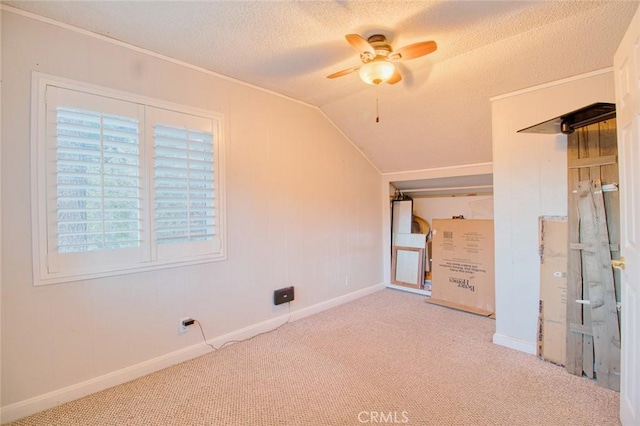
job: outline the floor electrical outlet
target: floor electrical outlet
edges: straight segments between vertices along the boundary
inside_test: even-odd
[[[274,305],[279,305],[285,303],[290,302],[294,300],[294,286],[289,286],[291,287],[282,288],[274,291]]]
[[[189,317],[185,317],[180,319],[179,331],[180,333],[184,333],[188,331],[189,326],[194,324],[195,320]]]

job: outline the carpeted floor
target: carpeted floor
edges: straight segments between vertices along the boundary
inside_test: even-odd
[[[539,360],[535,357],[495,345],[491,341],[495,325],[494,320],[425,303],[422,296],[388,289],[287,325],[275,331],[127,383],[18,421],[12,425],[345,425],[372,424],[459,425],[618,425],[619,394],[599,387],[594,381],[570,375],[562,368]]]

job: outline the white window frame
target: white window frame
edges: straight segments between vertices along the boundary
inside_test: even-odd
[[[225,184],[225,145],[224,116],[218,113],[163,101],[37,72],[32,73],[31,125],[31,193],[33,284],[37,286],[149,271],[159,269],[226,260],[226,207]],[[112,265],[95,262],[95,266],[87,265],[72,271],[56,271],[55,267],[49,268],[47,197],[51,197],[47,190],[48,168],[47,150],[46,93],[49,86],[61,88],[138,104],[151,109],[172,111],[181,114],[186,114],[212,120],[213,126],[214,172],[215,195],[216,235],[215,247],[204,254],[200,251],[193,255],[178,254],[158,257],[155,242],[141,248],[148,251],[149,255],[125,265]],[[142,123],[140,139],[141,151],[141,168],[143,211],[144,230],[148,239],[153,230],[153,150],[148,145],[153,143],[153,134],[149,134],[150,123]],[[100,260],[100,251],[94,251],[90,256]]]

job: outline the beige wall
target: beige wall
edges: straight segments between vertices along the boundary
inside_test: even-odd
[[[2,247],[2,405],[11,416],[86,392],[202,352],[190,350],[202,340],[197,329],[178,335],[178,320],[188,315],[199,320],[211,339],[249,327],[260,330],[286,320],[287,306],[272,306],[272,290],[289,285],[296,286],[296,298],[291,311],[310,313],[376,288],[382,281],[382,213],[380,207],[381,175],[316,108],[216,76],[52,24],[40,22],[5,10],[2,14]],[[32,286],[30,172],[30,86],[32,70],[225,114],[227,134],[227,214],[228,261],[40,287]]]

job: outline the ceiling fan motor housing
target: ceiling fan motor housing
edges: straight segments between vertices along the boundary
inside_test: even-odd
[[[385,58],[391,53],[392,49],[387,41],[385,36],[380,34],[376,34],[371,36],[367,38],[368,43],[372,46],[375,52],[376,56],[371,55],[369,52],[362,52],[361,57],[363,63],[368,63],[372,61],[377,57],[381,57]]]

